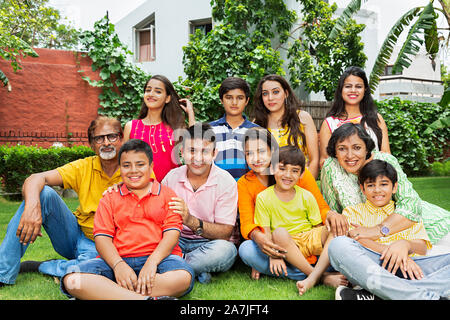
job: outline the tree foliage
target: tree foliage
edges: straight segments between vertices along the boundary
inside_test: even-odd
[[[296,11],[288,8],[283,0],[211,0],[212,13],[215,24],[211,32],[205,35],[198,31],[184,48],[183,62],[187,79],[181,82],[180,88],[190,94],[200,115],[205,115],[205,121],[219,117],[222,111],[217,92],[221,82],[228,76],[238,76],[247,80],[253,90],[262,76],[271,73],[276,73],[288,77],[294,89],[303,83],[308,92],[317,92],[324,91],[327,99],[331,100],[340,74],[346,66],[355,64],[363,66],[366,58],[362,52],[363,46],[358,35],[365,27],[351,22],[343,31],[339,31],[335,39],[328,40],[328,36],[336,20],[331,17],[337,6],[329,6],[326,2],[318,0],[298,0],[297,4],[303,7],[301,20],[299,24]],[[283,55],[288,56],[288,62],[283,59]]]
[[[4,0],[0,2],[0,57],[10,62],[14,72],[22,68],[21,61],[24,57],[28,56],[37,57],[37,53],[33,49],[33,47],[53,48],[62,49],[72,49],[76,47],[78,43],[78,31],[72,27],[61,22],[61,17],[59,11],[48,6],[48,0]],[[0,80],[6,86],[9,81],[5,74],[0,69]]]
[[[448,139],[450,135],[450,128],[447,120],[450,115],[450,110],[447,105],[443,105],[432,103],[424,103],[405,100],[395,97],[396,98],[377,101],[378,110],[383,117],[388,127],[391,152],[398,160],[402,168],[408,175],[419,176],[428,174],[431,163],[435,161],[441,161],[449,150]]]
[[[267,73],[275,73],[284,74],[280,53],[273,49],[271,39],[275,38],[276,34],[280,35],[280,39],[285,40],[296,18],[295,12],[288,10],[282,1],[276,0],[263,1],[259,0],[219,0],[211,1],[213,20],[219,21],[209,33],[205,35],[198,31],[192,36],[187,46],[183,47],[184,57],[183,55],[184,70],[188,78],[182,82],[183,86],[191,88],[189,92],[199,115],[199,120],[208,120],[216,118],[221,114],[221,110],[218,94],[218,88],[220,84],[226,77],[233,76],[241,77],[247,80],[253,89],[261,77]]]
[[[322,0],[302,0],[302,17],[301,32],[298,38],[289,45],[288,54],[289,61],[288,66],[291,83],[295,87],[303,83],[307,92],[323,92],[327,101],[331,101],[334,97],[334,92],[341,74],[346,67],[354,65],[363,68],[367,59],[363,51],[363,44],[359,35],[364,30],[365,26],[361,24],[356,24],[352,18],[345,18],[346,24],[337,25],[338,19],[331,17],[337,8],[336,4],[330,5]]]

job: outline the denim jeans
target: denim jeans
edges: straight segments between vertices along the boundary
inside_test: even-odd
[[[366,248],[356,241],[344,236],[333,239],[330,244],[328,251],[330,260],[335,269],[345,275],[350,282],[355,285],[359,285],[382,299],[399,300],[435,300],[440,298],[440,296],[450,296],[450,254],[446,254],[434,256],[421,256],[412,258],[422,270],[424,274],[424,278],[417,280],[410,280],[394,275],[381,266],[380,254]]]
[[[87,238],[81,230],[74,215],[59,196],[52,188],[45,186],[41,192],[40,197],[42,217],[42,224],[50,239],[54,249],[59,254],[69,260],[53,260],[42,263],[39,268],[40,272],[46,274],[59,277],[65,274],[67,267],[78,263],[84,260],[94,258],[98,255],[93,241]],[[29,246],[20,243],[16,233],[24,208],[24,203],[23,201],[8,225],[6,235],[1,244],[0,249],[0,282],[8,284],[14,284],[20,267],[20,260]]]
[[[277,277],[276,275],[271,273],[270,266],[269,257],[263,253],[255,242],[251,240],[247,240],[242,243],[239,248],[239,255],[245,264],[263,274],[272,276]],[[287,274],[287,278],[294,280],[304,280],[306,277],[306,275],[298,269],[286,262]],[[284,274],[279,277],[281,278],[285,278]]]
[[[191,239],[180,237],[179,242],[180,247],[183,251],[186,262],[193,268],[196,276],[205,272],[224,272],[230,269],[233,265],[237,256],[237,250],[235,244],[226,240],[211,240],[203,238],[201,239]]]
[[[84,261],[75,266],[68,267],[65,274],[61,279],[60,284],[60,288],[63,294],[70,298],[72,297],[66,290],[64,284],[63,277],[68,274],[76,272],[77,273],[87,273],[101,275],[115,282],[115,275],[113,269],[101,258],[96,258]],[[179,256],[170,254],[159,263],[157,267],[157,273],[162,274],[170,271],[179,270],[186,270],[191,276],[191,282],[189,288],[182,294],[184,295],[188,294],[193,288],[194,284],[194,272],[187,262]],[[148,259],[148,256],[142,256],[138,257],[134,257],[122,258],[134,271],[138,275]]]

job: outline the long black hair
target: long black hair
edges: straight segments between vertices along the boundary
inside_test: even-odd
[[[165,89],[167,95],[172,96],[169,102],[165,104],[162,111],[161,116],[163,123],[169,125],[173,130],[185,127],[185,115],[183,110],[179,103],[180,97],[176,91],[173,85],[168,78],[162,75],[153,75],[145,84],[143,89],[144,93],[148,83],[153,79],[160,81],[164,84]],[[143,98],[143,100],[140,112],[137,119],[143,119],[147,116],[148,108],[145,103]]]
[[[382,136],[382,132],[379,126],[377,108],[371,95],[369,86],[366,74],[364,70],[356,66],[352,66],[345,69],[340,78],[335,92],[333,104],[326,117],[332,116],[342,119],[347,119],[348,115],[345,108],[345,103],[342,97],[342,90],[344,86],[344,80],[351,75],[361,78],[364,83],[364,96],[359,106],[361,115],[362,115],[361,123],[364,128],[366,123],[374,132],[378,141],[378,147],[381,151]]]
[[[301,149],[307,147],[305,134],[300,129],[300,121],[298,113],[300,110],[300,102],[288,82],[281,76],[275,74],[271,74],[263,77],[259,82],[253,98],[253,110],[254,123],[255,123],[264,128],[268,128],[268,118],[270,111],[265,106],[262,97],[262,85],[267,81],[275,81],[279,83],[284,91],[288,93],[285,103],[285,108],[284,113],[281,119],[281,126],[283,127],[287,126],[289,128],[288,143]],[[300,139],[302,145],[297,144],[299,139]]]

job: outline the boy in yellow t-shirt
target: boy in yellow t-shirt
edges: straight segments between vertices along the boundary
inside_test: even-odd
[[[333,267],[345,274],[353,285],[358,285],[364,289],[352,289],[340,286],[336,291],[336,300],[372,300],[376,298],[389,299],[404,299],[408,300],[419,299],[437,299],[450,295],[450,270],[448,266],[450,262],[450,255],[423,257],[416,257],[416,255],[425,255],[431,245],[422,221],[415,223],[405,230],[392,234],[387,226],[382,224],[386,217],[394,213],[395,205],[391,198],[397,190],[397,172],[393,166],[383,160],[372,160],[361,169],[358,177],[361,189],[366,197],[366,202],[345,208],[342,213],[347,219],[351,227],[348,237],[343,236],[337,238],[330,243],[329,256]],[[358,232],[361,228],[378,226],[382,236],[377,241],[358,237]]]
[[[336,287],[347,283],[346,278],[339,274],[324,273],[329,265],[327,247],[332,236],[323,225],[318,205],[313,195],[308,191],[297,186],[297,182],[301,177],[305,169],[305,158],[301,150],[292,146],[280,147],[279,160],[274,169],[275,185],[269,187],[257,195],[255,207],[255,222],[263,227],[265,233],[272,241],[286,250],[284,259],[278,259],[270,258],[270,269],[273,274],[287,276],[286,261],[300,270],[307,275],[307,279],[297,282],[297,286],[300,296],[318,282],[323,274],[323,283]],[[315,267],[311,266],[306,259],[309,255],[321,255]]]

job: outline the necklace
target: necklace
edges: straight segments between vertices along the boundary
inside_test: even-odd
[[[273,134],[277,133],[276,134],[276,136],[279,138],[276,140],[280,141],[283,136],[287,134],[286,129],[284,128],[270,128],[269,131]]]

